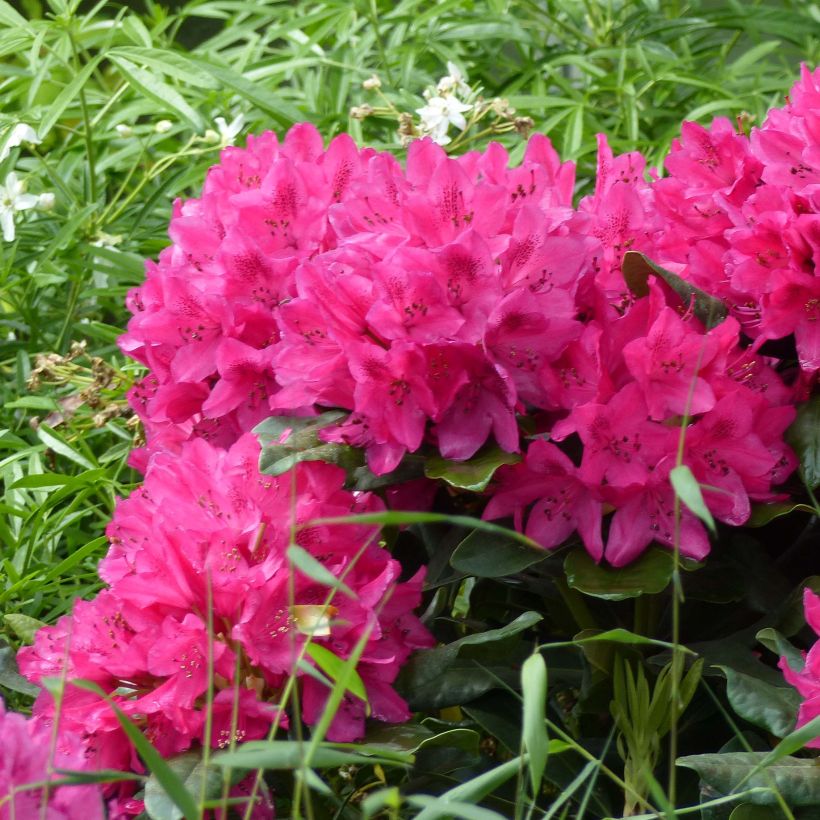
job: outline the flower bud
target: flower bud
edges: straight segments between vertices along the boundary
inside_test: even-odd
[[[52,210],[55,206],[56,198],[54,192],[44,192],[39,195],[37,204],[37,208],[41,210],[48,211]]]
[[[154,127],[155,132],[159,134],[163,134],[169,132],[173,126],[173,124],[170,120],[164,119],[157,122]]]
[[[126,124],[118,124],[114,127],[119,136],[125,139],[132,137],[134,133],[132,127]]]
[[[363,89],[368,90],[375,90],[380,89],[382,84],[380,79],[377,75],[373,74],[371,77],[363,81],[362,84]]]

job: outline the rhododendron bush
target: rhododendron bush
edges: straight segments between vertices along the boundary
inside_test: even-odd
[[[701,776],[703,800],[758,786],[749,802],[776,802],[760,773],[767,743],[801,727],[779,756],[820,744],[820,681],[815,646],[805,655],[791,643],[805,621],[820,632],[817,575],[791,595],[753,534],[762,525],[799,528],[804,544],[817,537],[806,513],[817,513],[820,334],[820,71],[804,68],[786,103],[749,130],[720,117],[709,126],[685,122],[661,169],[649,169],[640,152],[616,154],[599,134],[596,178],[578,198],[574,163],[562,161],[545,134],[532,134],[514,161],[499,143],[453,155],[428,137],[411,141],[404,158],[358,145],[344,133],[328,141],[309,123],[249,137],[244,147],[225,147],[198,197],[174,203],[167,246],[126,301],[132,316],[119,348],[146,368],[127,396],[144,429],[144,444],[130,456],[144,483],[116,507],[99,573],[104,589],[37,634],[18,654],[19,671],[39,691],[29,723],[0,711],[0,739],[14,751],[0,762],[0,793],[47,806],[48,817],[76,817],[75,803],[117,816],[164,817],[152,795],[174,792],[143,742],[162,759],[215,761],[219,789],[251,816],[270,817],[277,798],[298,816],[304,789],[329,790],[310,767],[335,769],[349,783],[368,763],[396,767],[356,794],[378,787],[371,811],[398,810],[400,795],[443,791],[431,772],[441,769],[460,782],[480,770],[480,749],[511,774],[528,769],[517,789],[545,808],[582,768],[577,750],[624,768],[619,785],[626,812],[655,811],[651,774],[661,759],[660,737],[672,732],[669,798],[675,803],[675,762]],[[706,675],[717,681],[746,732],[734,749],[676,744],[680,720],[707,723],[715,718]],[[15,794],[26,778],[48,779],[56,768],[129,773],[131,780]],[[817,565],[786,549],[771,562],[816,572]],[[602,786],[595,816],[621,810]],[[797,806],[820,804],[806,789],[785,795]],[[511,783],[497,810],[506,817],[517,797]],[[66,759],[47,764],[42,736]],[[804,757],[791,757],[796,776],[809,777]],[[282,752],[303,741],[301,763]]]

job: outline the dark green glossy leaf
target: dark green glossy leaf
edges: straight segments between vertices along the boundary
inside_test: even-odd
[[[787,432],[787,437],[800,462],[800,473],[806,485],[813,490],[820,485],[820,395],[816,395],[807,402],[798,408],[797,416]]]
[[[735,712],[748,721],[766,730],[777,737],[783,737],[793,729],[801,698],[793,687],[787,685],[779,686],[725,666],[719,666],[727,678],[727,695],[730,703]]]
[[[564,567],[568,584],[572,587],[588,595],[614,601],[622,600],[645,594],[654,594],[663,591],[671,580],[674,562],[672,555],[669,551],[653,548],[644,553],[639,559],[626,567],[616,568],[597,564],[585,550],[578,548],[569,553],[565,560]]]
[[[481,530],[474,530],[456,547],[449,562],[453,568],[468,575],[495,578],[514,574],[549,557],[546,551],[528,546],[510,538]]]
[[[770,789],[776,787],[791,806],[820,805],[820,781],[815,760],[785,757],[762,769],[758,768],[768,754],[763,752],[734,752],[684,756],[677,760],[677,765],[695,770],[708,785],[725,795],[741,786],[746,789],[760,787]],[[777,801],[772,790],[753,794],[748,800],[758,805],[774,805]]]
[[[505,683],[515,687],[519,677],[513,668],[519,657],[521,661],[531,652],[515,637],[541,620],[542,616],[534,612],[526,612],[504,627],[467,636],[447,645],[416,653],[402,671],[400,678],[401,691],[413,710],[441,708],[466,703]]]

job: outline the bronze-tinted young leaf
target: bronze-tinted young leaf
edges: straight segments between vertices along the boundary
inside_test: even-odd
[[[659,266],[643,254],[635,251],[627,251],[624,255],[622,263],[622,272],[627,285],[634,296],[641,298],[648,294],[648,280],[650,276],[656,276],[663,280],[681,299],[685,305],[692,305],[695,316],[708,328],[712,328],[721,323],[727,316],[727,310],[722,301],[711,296],[683,279],[678,275]]]

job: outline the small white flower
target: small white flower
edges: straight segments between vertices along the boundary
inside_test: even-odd
[[[4,185],[0,187],[0,223],[4,240],[9,243],[15,239],[15,226],[14,217],[17,212],[30,209],[37,206],[39,197],[25,193],[25,187],[23,182],[18,180],[15,173],[11,172],[7,175]]]
[[[159,134],[164,134],[171,130],[173,126],[173,124],[170,120],[164,119],[157,122],[154,127],[155,132]]]
[[[373,74],[371,77],[363,81],[362,84],[363,89],[368,90],[376,90],[381,88],[381,80],[377,75]]]
[[[52,210],[55,206],[56,198],[54,192],[45,192],[38,195],[37,208],[41,210],[48,211]]]
[[[24,123],[18,123],[12,128],[8,137],[0,150],[0,161],[5,160],[10,153],[11,149],[18,146],[23,142],[27,142],[33,144],[39,144],[41,141],[32,127]],[[2,143],[2,138],[0,138],[0,143]]]
[[[127,139],[133,136],[133,131],[132,127],[126,124],[118,124],[114,127],[116,131],[120,137]]]
[[[447,132],[451,124],[463,131],[467,125],[464,113],[472,110],[472,105],[461,102],[454,96],[434,96],[429,99],[427,105],[415,111],[421,118],[421,127],[423,132],[431,137],[437,144],[444,145],[450,142]]]
[[[444,95],[457,92],[465,96],[471,94],[471,88],[466,82],[466,77],[455,63],[447,62],[448,75],[442,78],[437,85],[437,90],[439,94]]]
[[[244,126],[245,120],[243,115],[239,114],[229,125],[223,117],[216,117],[214,121],[217,127],[219,133],[220,143],[222,146],[233,145],[235,139]]]

